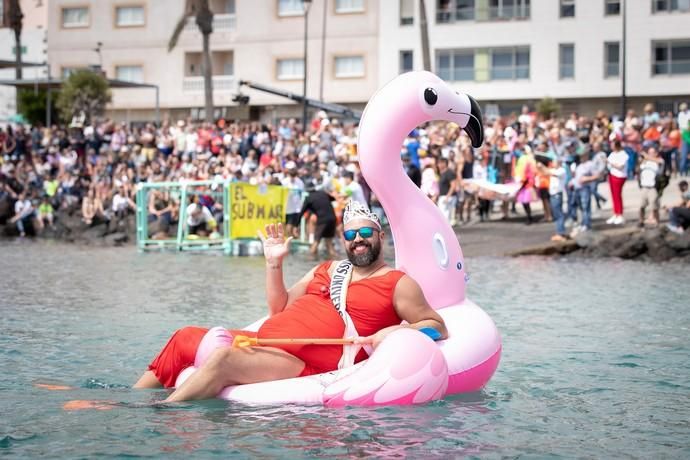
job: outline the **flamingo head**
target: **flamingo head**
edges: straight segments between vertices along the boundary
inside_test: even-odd
[[[417,101],[419,109],[426,114],[429,120],[444,120],[454,122],[464,129],[470,138],[473,147],[477,148],[481,146],[483,139],[482,116],[481,110],[477,102],[469,95],[456,91],[434,74],[427,72],[422,72],[422,78],[415,78]]]

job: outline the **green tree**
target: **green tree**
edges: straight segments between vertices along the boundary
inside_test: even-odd
[[[48,92],[44,90],[35,91],[26,89],[24,90],[19,90],[17,95],[18,103],[18,112],[32,125],[36,125],[40,123],[45,123],[47,104],[47,98]],[[59,93],[56,91],[51,91],[51,119],[55,124],[59,121],[57,118],[56,104]]]
[[[202,69],[204,80],[205,102],[205,121],[213,123],[213,88],[210,43],[210,36],[213,31],[213,13],[210,8],[209,4],[209,0],[188,0],[182,16],[178,21],[174,29],[168,45],[168,52],[172,51],[175,47],[182,32],[187,22],[188,17],[194,15],[196,24],[202,35],[203,56]]]
[[[558,115],[561,109],[561,106],[554,99],[549,97],[545,97],[536,104],[536,109],[539,115],[546,119],[550,118],[552,115]]]
[[[72,120],[73,117],[84,116],[86,122],[92,121],[94,117],[102,115],[108,102],[111,102],[112,97],[107,80],[101,75],[89,70],[80,70],[71,74],[67,80],[63,82],[62,87],[57,100],[57,105],[60,111],[62,118],[66,121]]]

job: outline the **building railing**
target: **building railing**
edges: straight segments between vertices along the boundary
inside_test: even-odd
[[[213,77],[213,87],[214,91],[231,91],[235,89],[235,81],[233,75],[218,75]],[[203,76],[194,76],[192,77],[183,77],[183,91],[186,92],[204,91],[204,80]]]
[[[236,14],[214,14],[213,21],[213,31],[224,32],[232,31],[236,29]],[[187,31],[198,31],[198,27],[195,21],[195,16],[190,16],[187,20],[184,30]]]
[[[485,8],[461,7],[454,10],[441,11],[437,11],[436,16],[436,22],[440,24],[453,23],[460,21],[476,21],[481,22],[492,21],[517,20],[525,20],[530,18],[530,5],[513,5],[515,6],[491,7]]]

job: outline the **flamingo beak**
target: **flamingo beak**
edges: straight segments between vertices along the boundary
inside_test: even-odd
[[[467,95],[470,101],[471,107],[471,113],[467,124],[464,129],[470,138],[473,147],[477,148],[481,146],[484,138],[482,121],[483,117],[479,106],[475,99],[468,95]]]

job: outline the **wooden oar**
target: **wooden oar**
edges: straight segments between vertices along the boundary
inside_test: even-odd
[[[263,339],[255,337],[250,337],[242,335],[236,335],[233,340],[232,347],[237,348],[241,348],[253,346],[288,345],[292,344],[307,345],[346,345],[355,343],[355,338],[340,339],[336,338],[283,338]],[[425,327],[418,330],[429,337],[434,341],[439,339],[442,335],[437,331],[430,327]]]

